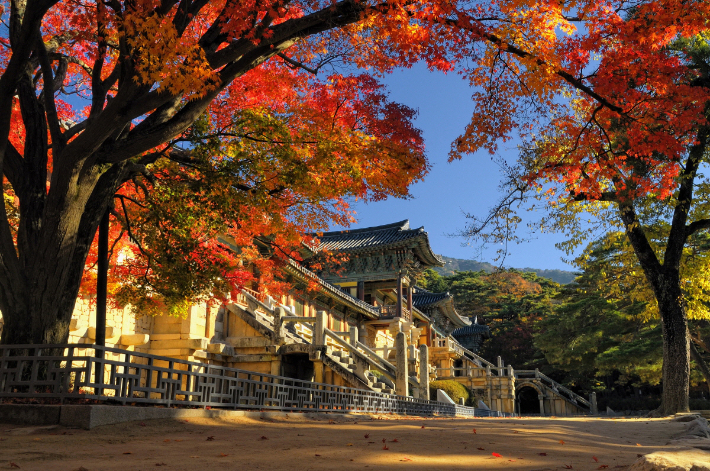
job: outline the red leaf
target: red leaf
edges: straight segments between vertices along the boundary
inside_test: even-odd
[[[592,456],[592,459],[596,462],[598,462],[598,458],[596,456]]]
[[[389,450],[388,446],[386,445],[384,445],[383,448],[383,450]]]
[[[398,439],[396,438],[390,441],[393,442],[397,443],[398,441]]]
[[[486,450],[482,447],[478,447],[478,450]]]
[[[538,453],[538,455],[543,456],[547,456],[547,453],[543,453],[545,452],[541,453]]]
[[[262,436],[261,435],[260,440],[268,440],[268,437],[264,436]]]
[[[572,465],[565,465],[565,469],[573,469]]]
[[[564,440],[559,440],[559,443],[563,445],[565,444]]]
[[[384,437],[382,440],[382,443],[386,443],[386,439]]]
[[[475,434],[477,434],[477,432],[475,428],[473,430],[474,435]]]
[[[503,457],[499,454],[494,452],[493,451],[492,456],[499,458]]]
[[[21,468],[20,466],[13,462],[10,462],[9,466],[12,468]]]
[[[400,460],[401,461],[414,461],[410,458],[406,457]]]
[[[318,454],[315,454],[316,457],[320,457],[322,455]]]
[[[421,428],[424,429],[425,427],[425,425],[422,425]]]
[[[364,438],[368,439],[366,438],[369,438],[370,434],[366,434],[365,433]]]
[[[601,465],[596,469],[605,469],[609,467],[608,465]]]

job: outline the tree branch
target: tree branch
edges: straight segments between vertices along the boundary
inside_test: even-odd
[[[295,69],[300,68],[316,76],[320,67],[314,69],[314,68],[309,67],[304,64],[294,60],[290,58],[283,53],[277,53],[278,57],[282,58],[288,64],[290,68]]]

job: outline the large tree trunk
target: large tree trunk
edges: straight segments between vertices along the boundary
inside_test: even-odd
[[[0,344],[49,344],[66,343],[69,335],[69,327],[79,290],[86,260],[101,217],[110,203],[118,186],[124,165],[118,163],[102,174],[89,174],[72,186],[70,193],[76,196],[65,204],[70,207],[58,214],[38,219],[37,224],[41,229],[37,231],[36,237],[28,237],[18,245],[18,259],[21,269],[18,274],[10,279],[4,293],[0,294],[0,310],[3,316],[4,324]]]
[[[666,415],[689,411],[690,350],[687,317],[680,285],[679,277],[672,276],[665,279],[664,288],[658,299],[659,307],[662,323],[663,347],[663,361],[662,380],[663,384],[662,401],[659,412]]]

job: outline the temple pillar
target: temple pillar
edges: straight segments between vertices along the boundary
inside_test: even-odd
[[[364,281],[358,281],[357,284],[357,298],[362,301],[364,301],[365,297],[365,285]]]
[[[407,308],[410,313],[412,313],[413,305],[413,287],[409,286],[407,288]]]
[[[419,345],[420,359],[420,376],[419,380],[420,386],[420,398],[430,400],[429,379],[429,364],[428,349],[427,345]]]
[[[402,396],[407,396],[408,382],[408,370],[407,351],[406,338],[404,332],[398,332],[395,337],[396,359],[396,369],[395,394]]]
[[[322,361],[318,360],[313,362],[314,370],[314,382],[319,383],[324,383],[324,366]]]
[[[396,288],[397,290],[396,316],[401,318],[402,316],[403,298],[403,294],[402,290],[403,290],[402,276],[401,271],[398,275]]]

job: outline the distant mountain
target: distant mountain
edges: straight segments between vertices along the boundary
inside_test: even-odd
[[[456,271],[480,271],[493,272],[497,267],[487,262],[481,262],[470,260],[452,258],[443,256],[445,263],[445,267],[436,267],[435,270],[443,276],[452,275]],[[527,267],[517,269],[524,272],[533,272],[542,277],[550,279],[558,283],[563,284],[571,283],[578,274],[575,272],[556,269],[540,269]]]

